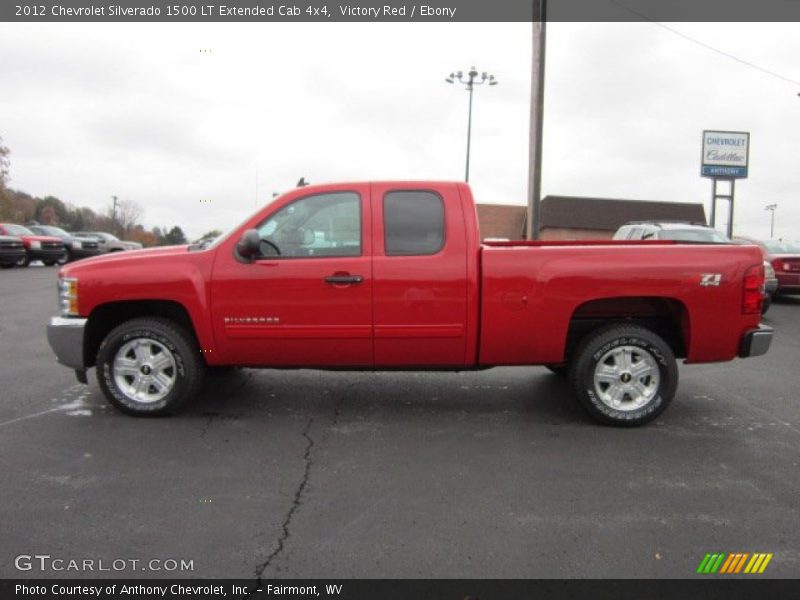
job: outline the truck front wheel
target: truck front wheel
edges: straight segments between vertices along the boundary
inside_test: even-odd
[[[603,423],[620,426],[638,426],[653,420],[666,409],[674,396],[678,380],[678,370],[673,352],[663,339],[647,329],[638,326],[612,325],[591,334],[579,345],[571,365],[570,378],[578,399],[593,418]]]
[[[156,318],[138,318],[126,322],[113,329],[102,342],[97,353],[96,364],[98,383],[110,403],[123,412],[137,416],[161,416],[175,412],[200,390],[204,372],[204,365],[192,336],[177,324],[166,319]]]

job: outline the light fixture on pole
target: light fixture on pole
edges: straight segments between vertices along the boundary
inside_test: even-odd
[[[467,131],[467,143],[466,158],[465,181],[469,182],[469,172],[471,133],[472,110],[473,100],[473,91],[475,85],[487,84],[491,86],[498,84],[493,75],[488,74],[485,72],[479,73],[473,65],[467,73],[460,71],[452,73],[444,80],[451,84],[459,83],[464,85],[469,94],[468,124]]]
[[[765,210],[770,211],[771,213],[770,237],[772,239],[774,235],[775,211],[777,207],[777,203],[773,203],[765,206]]]

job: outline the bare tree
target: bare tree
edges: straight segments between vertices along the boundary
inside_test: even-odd
[[[116,203],[116,211],[113,206],[109,208],[108,213],[109,217],[114,218],[116,226],[124,233],[128,233],[138,224],[144,212],[141,206],[133,200],[121,200]]]
[[[9,169],[10,164],[9,159],[10,150],[3,145],[2,137],[0,137],[0,191],[5,189],[8,181]]]

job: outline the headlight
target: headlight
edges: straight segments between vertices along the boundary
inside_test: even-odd
[[[30,248],[33,249],[41,249],[41,243],[40,241],[32,240],[30,243]]]
[[[78,305],[78,280],[75,278],[60,278],[58,282],[58,291],[60,312],[64,316],[79,316]]]
[[[80,241],[72,241],[71,243],[71,247],[74,249],[81,249],[82,247],[82,245]]]

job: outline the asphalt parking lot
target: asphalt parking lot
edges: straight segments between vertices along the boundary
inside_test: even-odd
[[[542,368],[503,368],[473,373],[370,373],[246,370],[208,379],[203,393],[184,414],[163,420],[125,417],[106,404],[90,371],[90,386],[77,385],[72,372],[56,365],[43,331],[47,318],[56,311],[55,268],[36,267],[0,272],[0,491],[0,577],[98,576],[97,572],[17,571],[15,556],[40,553],[67,559],[192,559],[193,572],[122,570],[101,576],[286,577],[536,578],[541,577],[692,577],[706,552],[774,552],[774,557],[763,577],[798,577],[800,566],[800,298],[778,300],[764,320],[778,330],[773,347],[766,357],[709,366],[682,366],[678,396],[671,407],[652,425],[630,431],[595,425],[575,403],[566,383]]]

